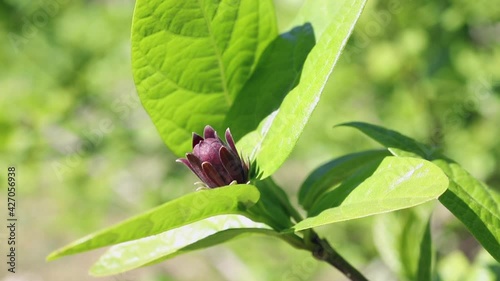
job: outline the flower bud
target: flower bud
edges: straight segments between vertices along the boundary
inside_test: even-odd
[[[197,175],[200,180],[210,188],[218,187],[236,183],[244,184],[248,182],[249,165],[242,160],[238,153],[233,139],[229,129],[226,130],[225,135],[226,142],[225,143],[218,137],[216,132],[211,126],[207,125],[204,130],[204,138],[193,132],[193,153],[186,153],[186,158],[177,159],[177,162],[183,163]]]

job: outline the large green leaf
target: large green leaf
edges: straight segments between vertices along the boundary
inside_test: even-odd
[[[323,194],[328,191],[333,187],[347,178],[357,171],[360,167],[372,161],[376,161],[380,162],[385,157],[391,154],[386,150],[371,150],[358,153],[349,154],[335,159],[322,165],[312,172],[300,187],[298,198],[301,205],[307,210],[309,210],[316,200]]]
[[[280,35],[272,42],[268,46],[262,55],[252,75],[238,95],[226,118],[227,127],[230,127],[234,138],[239,139],[247,133],[256,129],[260,122],[273,111],[278,109],[283,99],[297,84],[299,80],[304,62],[308,54],[314,46],[315,42],[312,26],[308,23],[295,27],[290,31]]]
[[[448,180],[439,167],[425,160],[413,158],[399,157],[386,157],[373,174],[348,194],[339,206],[325,210],[315,217],[310,217],[298,223],[292,228],[297,231],[337,222],[349,220],[411,207],[424,203],[437,198],[445,191],[448,185]]]
[[[451,180],[448,190],[439,198],[440,202],[458,218],[469,230],[490,254],[498,261],[500,261],[500,218],[499,203],[495,198],[494,191],[489,188],[483,183],[479,181],[466,172],[461,166],[448,160],[439,159],[432,161],[437,165],[446,173]]]
[[[430,148],[414,140],[395,131],[371,124],[360,122],[350,122],[348,123],[341,124],[337,126],[346,126],[355,128],[359,130],[368,136],[386,147],[391,150],[398,152],[398,156],[415,156],[417,155],[425,159],[430,159],[433,152]]]
[[[318,214],[327,209],[339,206],[346,198],[349,194],[374,173],[379,166],[383,159],[369,161],[357,169],[338,186],[325,193],[318,197],[317,201],[315,201],[308,212],[309,217],[318,215]]]
[[[426,158],[434,160],[432,162],[441,168],[451,181],[448,190],[439,198],[440,202],[454,214],[469,230],[483,246],[496,260],[500,261],[500,203],[498,199],[498,193],[490,189],[487,185],[473,177],[459,165],[453,161],[438,153],[433,152],[430,148],[394,131],[370,124],[356,122],[343,125],[357,128],[370,137],[387,147],[392,148],[391,152],[398,156],[405,156],[409,153],[414,153]]]
[[[270,230],[268,226],[264,224],[254,222],[245,217],[237,215],[221,215],[219,216],[211,217],[191,224],[155,235],[127,242],[113,246],[104,254],[100,258],[93,266],[90,271],[92,275],[101,276],[115,274],[165,260],[187,252],[205,248],[215,245],[246,234],[258,233],[267,234],[265,233],[278,234]]]
[[[190,149],[190,139],[192,131],[201,132],[204,126],[208,124],[222,131],[222,123],[237,94],[250,76],[255,65],[265,48],[277,35],[276,22],[272,0],[223,0],[219,1],[205,0],[138,0],[135,7],[132,31],[132,59],[134,79],[143,105],[151,117],[166,145],[176,154],[180,156]]]
[[[233,185],[215,189],[198,191],[184,196],[168,202],[158,207],[137,216],[133,217],[115,225],[82,238],[50,254],[46,259],[53,260],[68,255],[90,250],[97,248],[146,237],[189,224],[212,216],[224,214],[243,214],[247,208],[256,203],[259,199],[260,194],[255,186],[247,185]]]
[[[319,37],[316,33],[317,43],[309,54],[304,65],[299,84],[286,96],[278,110],[274,112],[267,118],[260,123],[258,129],[240,140],[239,144],[243,151],[248,151],[250,159],[256,159],[264,178],[274,173],[282,164],[290,154],[319,100],[326,83],[340,55],[341,51],[345,45],[364,6],[365,0],[335,1],[335,5],[328,11],[317,10],[317,12],[324,12],[328,14],[330,20],[324,32]],[[313,5],[316,0],[312,0],[305,3],[305,7]],[[313,18],[305,18],[304,21],[311,21]]]

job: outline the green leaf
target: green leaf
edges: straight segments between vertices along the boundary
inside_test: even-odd
[[[374,243],[384,262],[393,272],[400,276],[399,280],[416,280],[419,275],[423,276],[430,272],[432,261],[432,253],[430,235],[428,227],[432,211],[436,205],[427,203],[413,208],[385,214],[376,217],[374,227]],[[428,281],[433,278],[422,279]]]
[[[155,235],[124,243],[113,246],[105,253],[100,258],[90,269],[91,274],[97,276],[102,276],[116,274],[169,259],[184,253],[209,247],[246,234],[259,233],[263,234],[276,232],[271,231],[267,225],[254,222],[245,217],[237,215],[221,215],[209,218]]]
[[[317,200],[311,207],[308,213],[309,217],[318,215],[318,214],[327,209],[339,206],[352,191],[356,188],[364,181],[373,174],[381,163],[382,159],[381,159],[368,162],[359,167],[355,172],[343,181],[340,185],[329,191],[320,196]]]
[[[247,135],[239,141],[239,146],[249,154],[250,159],[256,159],[262,173],[262,178],[266,178],[278,169],[290,154],[318,102],[327,81],[340,55],[341,51],[345,45],[364,6],[366,0],[355,0],[342,2],[335,1],[336,5],[330,10],[321,12],[328,13],[330,21],[326,29],[320,36],[316,35],[317,43],[309,54],[304,65],[299,84],[286,96],[278,110],[274,112],[261,122],[257,130]],[[309,1],[306,5],[315,1]],[[304,19],[309,22],[312,19]]]
[[[448,179],[438,167],[428,161],[414,158],[396,157],[386,157],[373,174],[346,196],[339,206],[326,210],[314,217],[310,217],[300,222],[292,228],[296,231],[298,231],[336,222],[344,221],[397,210],[412,207],[429,201],[435,199],[445,191],[448,184]]]
[[[483,183],[479,181],[466,172],[461,166],[448,160],[440,159],[432,161],[437,165],[446,173],[451,180],[448,190],[439,198],[440,202],[458,218],[469,230],[490,254],[498,261],[500,261],[500,218],[499,203],[495,199],[494,191],[490,189]]]
[[[346,126],[356,128],[368,136],[386,147],[390,150],[396,152],[398,156],[413,157],[417,155],[425,159],[429,159],[433,153],[433,150],[427,146],[416,141],[395,131],[371,124],[360,122],[351,122],[338,125],[339,126]]]
[[[224,214],[244,214],[246,209],[256,203],[259,199],[260,194],[255,186],[247,185],[233,185],[209,190],[201,190],[184,196],[168,202],[158,207],[137,216],[133,217],[115,225],[82,238],[50,254],[46,260],[53,260],[64,256],[141,238],[161,233],[165,231],[186,225],[212,216]]]
[[[223,0],[219,1],[205,0],[138,0],[135,7],[132,30],[132,61],[134,78],[141,101],[166,144],[178,157],[190,150],[191,132],[201,132],[204,126],[209,124],[218,130],[222,130],[223,121],[236,96],[246,82],[265,48],[277,35],[276,22],[272,0]]]
[[[458,164],[438,153],[436,153],[430,148],[394,131],[388,130],[381,127],[364,123],[354,122],[341,125],[357,128],[375,140],[387,147],[396,155],[403,156],[413,153],[428,159],[434,159],[432,162],[441,168],[450,179],[450,184],[447,191],[439,198],[440,202],[454,214],[469,230],[483,246],[496,260],[500,261],[500,203],[498,200],[498,194],[492,190],[485,184],[471,176]]]
[[[271,226],[276,230],[280,231],[286,229],[288,229],[293,225],[290,218],[297,214],[289,201],[287,194],[269,177],[261,181],[257,181],[255,184],[261,194],[260,200],[248,210],[249,213],[254,220],[266,223],[266,224]]]
[[[425,281],[432,280],[433,274],[432,275],[433,258],[432,241],[431,232],[430,219],[426,225],[424,233],[420,243],[420,253],[418,263],[417,276],[416,281]]]
[[[354,173],[362,166],[367,163],[372,161],[376,161],[380,162],[385,157],[390,155],[387,150],[371,150],[358,153],[349,154],[330,161],[322,165],[312,172],[300,187],[298,198],[301,205],[307,210],[309,210],[316,200],[322,195]]]
[[[231,130],[233,137],[238,140],[247,133],[256,129],[262,119],[263,119],[279,107],[286,95],[298,84],[305,59],[315,44],[314,33],[311,25],[308,23],[294,28],[290,31],[280,35],[272,42],[268,46],[262,55],[252,75],[238,95],[226,117],[226,124]]]
[[[331,24],[334,17],[339,17],[343,15],[339,11],[339,7],[351,4],[349,0],[339,0],[335,1],[327,0],[305,0],[294,20],[292,21],[291,26],[299,25],[305,22],[310,22],[314,26],[316,38],[320,38],[327,29]]]

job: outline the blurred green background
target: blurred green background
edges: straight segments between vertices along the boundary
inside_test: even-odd
[[[17,205],[18,225],[18,274],[6,274],[4,257],[0,258],[0,281],[96,280],[86,274],[103,249],[46,263],[45,256],[51,251],[82,236],[194,190],[194,179],[165,147],[151,121],[138,101],[131,74],[130,49],[130,30],[134,1],[124,0],[93,1],[73,0],[5,0],[0,3],[0,93],[0,137],[1,181],[6,184],[7,165],[16,166],[18,173]],[[309,172],[327,160],[348,153],[380,146],[350,128],[332,128],[335,124],[355,120],[374,123],[399,131],[423,142],[430,143],[461,164],[472,174],[498,190],[500,186],[500,7],[496,0],[400,1],[389,0],[369,2],[329,82],[319,105],[292,155],[275,177],[294,200],[296,191]],[[210,280],[346,280],[333,269],[316,261],[306,252],[300,252],[279,241],[263,237],[248,237],[224,245],[182,256],[158,265],[99,280],[131,281]],[[435,210],[433,227],[438,255],[438,269],[442,280],[498,280],[500,269],[470,235],[443,207]],[[374,280],[399,280],[390,263],[380,258],[376,245],[380,238],[371,232],[377,218],[366,218],[319,229],[338,250]],[[301,0],[275,0],[280,29],[285,31],[301,4]],[[0,252],[5,253],[7,236],[2,226]],[[1,206],[6,206],[6,191],[0,193]],[[2,207],[1,216],[4,222],[7,215],[6,207]]]

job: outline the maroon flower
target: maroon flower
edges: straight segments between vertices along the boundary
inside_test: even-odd
[[[226,144],[218,137],[216,132],[211,126],[207,125],[204,129],[204,138],[193,132],[193,153],[186,153],[186,157],[175,160],[184,164],[189,168],[210,188],[218,187],[236,183],[248,183],[249,165],[243,161],[238,154],[235,144],[229,129],[226,130],[225,134]]]

